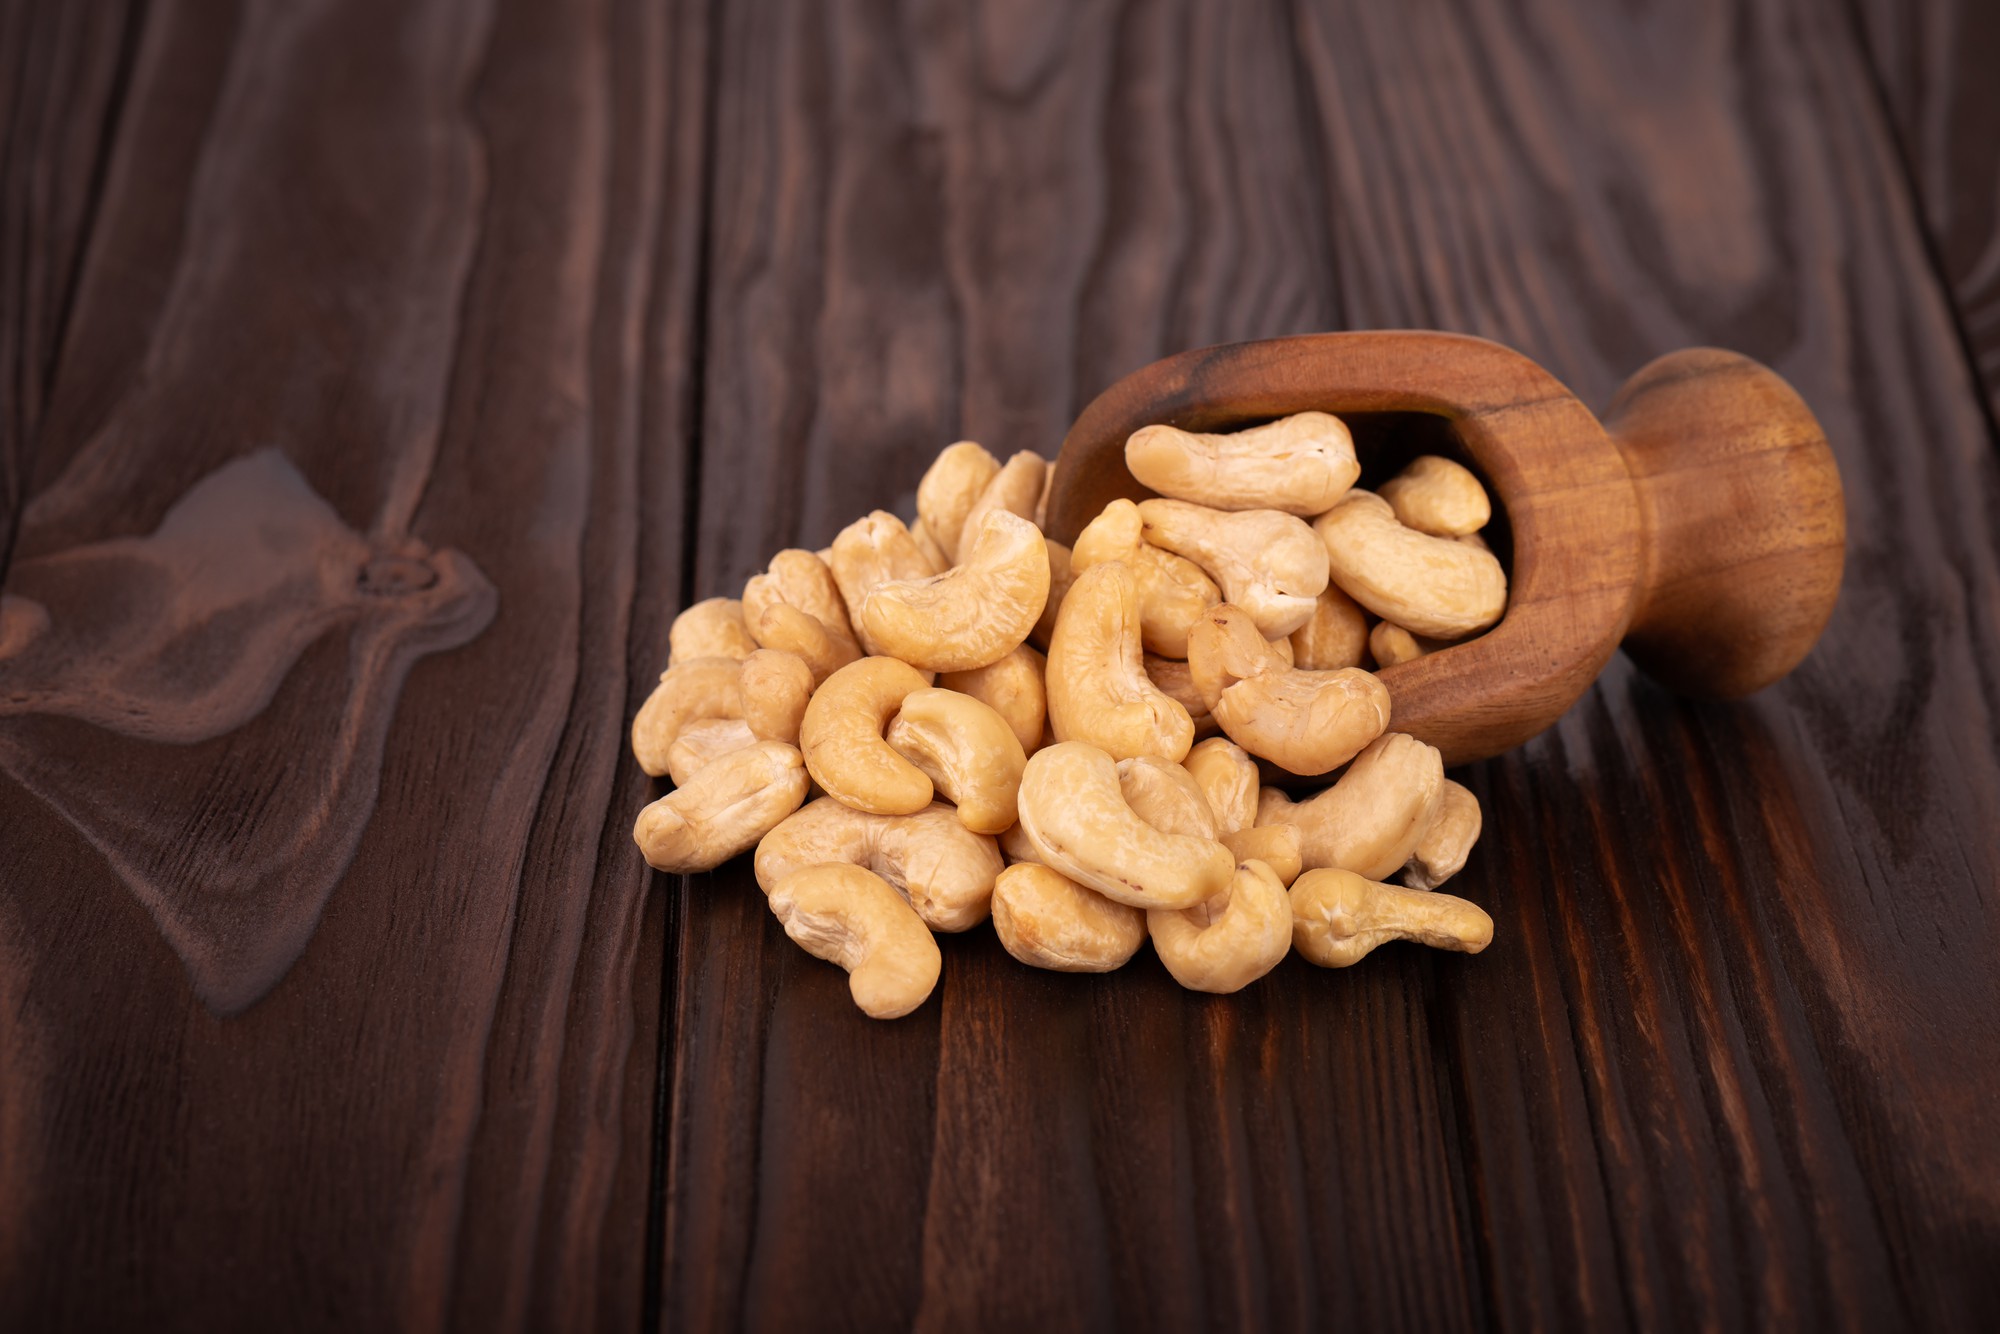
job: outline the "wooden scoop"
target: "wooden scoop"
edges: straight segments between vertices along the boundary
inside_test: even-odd
[[[1829,621],[1844,562],[1845,514],[1837,467],[1816,419],[1792,388],[1769,368],[1732,352],[1696,347],[1658,358],[1622,386],[1603,424],[1568,390],[1528,357],[1484,339],[1422,330],[1298,336],[1195,350],[1150,365],[1119,381],[1090,404],[1068,434],[1055,468],[1046,521],[1050,538],[1067,543],[1112,499],[1150,497],[1125,466],[1124,441],[1142,426],[1160,422],[1199,432],[1227,431],[1310,409],[1339,415],[1353,431],[1366,485],[1384,480],[1418,453],[1445,453],[1472,468],[1487,485],[1496,513],[1485,534],[1510,571],[1509,608],[1486,634],[1379,673],[1392,696],[1392,727],[1437,746],[1451,765],[1496,755],[1545,730],[1581,696],[1620,645],[1651,676],[1684,695],[1742,697],[1782,677],[1802,660]]]

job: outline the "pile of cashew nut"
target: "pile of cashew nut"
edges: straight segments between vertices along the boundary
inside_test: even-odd
[[[1492,510],[1481,482],[1458,462],[1427,455],[1368,492],[1345,424],[1313,411],[1230,434],[1200,435],[1157,424],[1134,433],[1125,450],[1131,473],[1161,498],[1110,503],[1068,548],[1042,534],[1050,466],[1032,451],[1001,461],[971,441],[947,447],[921,479],[913,524],[879,510],[847,526],[824,551],[783,550],[733,598],[712,598],[684,610],[671,625],[669,665],[632,724],[632,749],[646,772],[676,785],[639,815],[634,838],[654,868],[699,873],[754,848],[754,875],[788,936],[847,971],[855,1004],[877,1019],[906,1015],[931,995],[943,964],[934,933],[968,931],[989,920],[1010,955],[1036,968],[1097,973],[1121,967],[1149,940],[1169,973],[1188,989],[1232,993],[1268,973],[1292,948],[1317,965],[1344,968],[1391,939],[1476,954],[1491,940],[1492,920],[1475,904],[1436,890],[1463,866],[1482,826],[1477,798],[1445,775],[1437,749],[1389,728],[1390,696],[1374,672],[1489,629],[1506,609],[1507,575],[1479,534]],[[1304,801],[1262,783],[1259,759],[1302,779],[1332,779]]]

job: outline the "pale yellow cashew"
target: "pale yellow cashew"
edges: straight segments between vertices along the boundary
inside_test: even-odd
[[[966,515],[960,530],[961,546],[977,532],[985,514],[995,509],[1003,509],[1041,527],[1036,515],[1036,509],[1051,470],[1046,460],[1033,451],[1021,451],[1011,456],[987,485]]]
[[[1417,890],[1433,890],[1461,870],[1481,832],[1483,819],[1478,800],[1472,792],[1454,781],[1446,780],[1438,813],[1417,844],[1401,875],[1404,885]]]
[[[1439,456],[1427,455],[1416,458],[1377,492],[1391,506],[1399,522],[1426,534],[1451,537],[1470,535],[1484,527],[1491,517],[1491,504],[1486,492],[1474,474],[1454,461]]]
[[[941,972],[941,951],[917,914],[882,878],[858,866],[837,863],[800,868],[785,877],[769,890],[768,902],[790,938],[818,958],[834,962],[849,973],[850,992],[857,1006],[871,1018],[892,1019],[912,1012],[933,992]]]
[[[1020,795],[1021,826],[1045,865],[1115,900],[1144,908],[1184,908],[1212,897],[1227,884],[1235,866],[1226,848],[1214,840],[1162,833],[1139,817],[1124,800],[1115,761],[1105,752],[1078,742],[1061,742],[1038,751],[1027,763]]]
[[[1218,586],[1194,562],[1143,541],[1139,507],[1128,499],[1112,501],[1078,536],[1071,555],[1071,572],[1079,575],[1098,564],[1120,560],[1131,570],[1138,589],[1142,646],[1148,651],[1171,658],[1185,658],[1188,632],[1208,608],[1223,600]]]
[[[743,593],[744,618],[754,639],[761,647],[794,653],[807,662],[817,682],[861,655],[840,592],[829,568],[812,552],[790,548],[776,554],[765,573],[749,579]]]
[[[683,728],[667,752],[668,775],[677,786],[683,786],[698,772],[716,759],[756,743],[759,739],[742,719],[708,719],[695,722]]]
[[[709,870],[749,848],[798,808],[806,793],[807,777],[796,748],[779,742],[761,741],[716,759],[691,776],[689,782],[644,808],[635,823],[634,838],[648,863],[660,871],[683,874]]]
[[[1360,475],[1350,432],[1337,418],[1322,412],[1305,412],[1229,434],[1194,434],[1166,425],[1145,426],[1128,439],[1124,457],[1136,481],[1163,495],[1226,510],[1273,509],[1296,515],[1317,515],[1338,501]]]
[[[1226,603],[1211,610],[1190,636],[1190,670],[1222,731],[1252,754],[1268,759],[1293,773],[1308,776],[1326,773],[1350,760],[1385,730],[1391,713],[1388,691],[1374,675],[1356,668],[1317,673],[1285,666],[1242,611]]]
[[[1302,834],[1304,863],[1307,868],[1340,867],[1379,881],[1405,865],[1435,818],[1443,798],[1444,780],[1439,751],[1403,733],[1388,733],[1361,752],[1336,784],[1302,803],[1293,804],[1284,793],[1267,787],[1260,796],[1258,824],[1293,824]]]
[[[1121,794],[1129,808],[1145,822],[1161,832],[1203,839],[1217,839],[1217,821],[1198,782],[1182,766],[1149,755],[1116,762]]]
[[[659,682],[635,716],[630,733],[634,756],[648,775],[656,777],[669,773],[669,751],[683,730],[693,722],[743,717],[740,683],[741,662],[730,657],[689,658],[663,672]]]
[[[1156,688],[1188,711],[1196,739],[1211,737],[1220,730],[1200,692],[1195,686],[1189,665],[1185,662],[1144,654],[1142,660],[1146,674]]]
[[[939,686],[966,694],[993,708],[1009,725],[1026,754],[1039,747],[1046,720],[1045,660],[1038,651],[1024,643],[993,663],[964,672],[942,673],[938,681]]]
[[[1365,611],[1336,585],[1331,583],[1318,597],[1312,618],[1289,637],[1296,665],[1307,670],[1338,670],[1362,665],[1368,644],[1369,627]]]
[[[752,630],[759,644],[768,649],[790,653],[806,662],[815,681],[820,681],[860,657],[858,643],[851,637],[833,633],[825,622],[789,604],[775,603],[765,608]]]
[[[930,540],[939,548],[947,567],[960,559],[960,545],[965,519],[1002,466],[991,454],[975,442],[962,441],[945,448],[925,473],[917,487],[917,507],[919,519]]]
[[[1256,762],[1243,748],[1226,738],[1216,737],[1196,743],[1183,762],[1183,767],[1201,789],[1220,831],[1233,833],[1254,826],[1259,797],[1260,777]]]
[[[862,599],[857,618],[866,635],[885,652],[917,667],[938,672],[964,671],[994,663],[1023,642],[1041,614],[1049,592],[1050,571],[1044,539],[1031,522],[1001,509],[986,513],[977,534],[967,533],[969,547],[959,564],[940,574],[917,580],[893,580],[878,585]]]
[[[1051,584],[1044,608],[1030,636],[1031,641],[1045,650],[1051,644],[1055,625],[1062,605],[1076,578],[1071,548],[1053,540],[1044,540],[1050,564]]]
[[[1356,489],[1313,525],[1325,545],[1332,581],[1369,611],[1418,635],[1447,640],[1460,639],[1491,627],[1506,610],[1507,579],[1495,555],[1477,545],[1427,534],[1399,523],[1390,505],[1376,494]]]
[[[1255,860],[1268,866],[1282,884],[1289,886],[1303,871],[1302,837],[1297,827],[1287,824],[1252,827],[1220,834],[1218,838],[1236,859],[1239,865],[1247,861]]]
[[[1430,651],[1425,642],[1420,640],[1403,627],[1386,620],[1378,622],[1370,631],[1368,642],[1371,657],[1378,668],[1385,668],[1416,660]]]
[[[1018,961],[1033,967],[1066,972],[1105,972],[1121,967],[1146,941],[1146,915],[1138,909],[1115,901],[1039,863],[1025,862],[1009,866],[996,880],[992,900],[992,921],[1004,949]]]
[[[1147,913],[1147,924],[1155,949],[1170,974],[1186,989],[1216,994],[1234,993],[1266,974],[1290,951],[1293,933],[1293,914],[1285,887],[1271,867],[1252,859],[1239,865],[1224,890],[1205,902],[1180,911],[1152,910]]]
[[[941,571],[949,567],[952,563],[928,531],[920,518],[908,527],[909,534],[934,571]]]
[[[746,658],[759,647],[745,622],[741,600],[717,597],[698,602],[676,616],[670,627],[668,668],[690,659],[708,657]]]
[[[1314,613],[1317,599],[1328,583],[1327,553],[1301,518],[1270,509],[1227,512],[1177,500],[1151,499],[1139,504],[1146,542],[1190,558],[1218,582],[1225,601],[1249,611],[1265,638],[1284,638],[1308,622]]]
[[[1311,962],[1326,967],[1349,967],[1381,944],[1394,940],[1410,940],[1435,948],[1478,954],[1492,941],[1493,924],[1489,915],[1475,904],[1446,894],[1404,889],[1374,881],[1354,872],[1326,867],[1303,873],[1290,889],[1294,947]]]
[[[955,804],[961,821],[975,833],[997,835],[1016,823],[1018,790],[1027,755],[1004,718],[991,708],[969,696],[949,689],[929,688],[908,693],[886,732],[887,743],[926,774],[938,793]]]
[[[808,702],[800,728],[801,747],[811,776],[830,795],[859,811],[887,815],[906,815],[922,810],[932,801],[933,786],[929,777],[886,743],[882,732],[910,693],[929,687],[923,675],[901,660],[871,656],[857,661],[831,674]]]
[[[739,676],[744,721],[756,738],[798,744],[803,716],[814,690],[814,678],[806,661],[796,655],[769,649],[760,649],[744,660]]]
[[[883,652],[857,618],[862,600],[877,585],[893,580],[929,577],[945,567],[933,563],[897,517],[879,509],[847,526],[837,535],[830,550],[829,567],[852,620],[861,648],[870,655]]]
[[[997,840],[1002,853],[1010,864],[1027,862],[1040,865],[1041,857],[1018,823],[999,835]]]
[[[1141,654],[1136,583],[1122,561],[1094,566],[1079,577],[1065,600],[1050,647],[1047,671],[1049,722],[1057,741],[1084,741],[1120,759],[1149,753],[1178,763],[1193,742],[1193,724],[1187,710],[1155,686],[1145,670]]]
[[[811,801],[770,831],[758,845],[754,867],[759,884],[768,892],[782,877],[802,867],[833,862],[853,863],[880,875],[906,896],[924,922],[935,931],[960,932],[976,926],[987,918],[994,882],[1004,865],[995,839],[967,831],[951,806],[938,802],[914,814],[898,816],[871,815],[845,806],[830,796]]]

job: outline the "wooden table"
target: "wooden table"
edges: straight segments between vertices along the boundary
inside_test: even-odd
[[[1578,0],[987,5],[458,0],[265,3],[6,0],[0,19],[0,966],[0,1329],[1283,1327],[1991,1328],[2000,1308],[2000,104],[2000,11],[1977,0],[1770,0],[1633,7]],[[651,793],[623,733],[663,661],[670,615],[872,507],[907,508],[922,464],[952,438],[1051,451],[1080,404],[1125,370],[1186,346],[1296,331],[1397,326],[1472,330],[1521,348],[1597,404],[1651,355],[1694,342],[1734,347],[1778,367],[1821,415],[1848,482],[1849,578],[1825,642],[1791,679],[1738,706],[1678,701],[1620,662],[1552,733],[1459,775],[1485,804],[1488,832],[1456,888],[1494,914],[1496,943],[1477,960],[1396,946],[1340,974],[1292,962],[1234,998],[1182,994],[1149,956],[1104,979],[1030,973],[983,931],[947,941],[940,994],[905,1022],[860,1018],[838,972],[787,943],[741,862],[686,880],[649,874],[628,832]]]

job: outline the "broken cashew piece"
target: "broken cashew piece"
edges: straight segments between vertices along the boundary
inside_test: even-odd
[[[1118,903],[1042,864],[1022,861],[1005,869],[996,880],[992,900],[992,923],[1003,946],[1011,957],[1029,966],[1064,972],[1107,972],[1122,966],[1138,951],[1147,937],[1146,914],[1134,907]]]
[[[1165,496],[1232,511],[1266,509],[1305,516],[1323,513],[1346,493],[1361,473],[1349,430],[1340,420],[1324,412],[1299,413],[1256,427],[1225,434],[1195,434],[1166,425],[1146,426],[1129,437],[1125,449],[1126,464],[1139,483]]]
[[[1001,468],[999,462],[978,443],[963,440],[944,449],[921,478],[917,490],[917,513],[924,530],[943,555],[946,567],[960,560],[960,544],[966,518]]]
[[[1121,794],[1127,804],[1143,821],[1164,833],[1207,839],[1217,838],[1216,819],[1199,784],[1184,767],[1150,755],[1116,762]]]
[[[1183,762],[1183,767],[1202,791],[1220,832],[1235,832],[1254,826],[1259,797],[1260,775],[1254,759],[1240,746],[1226,738],[1216,737],[1196,743]]]
[[[1401,472],[1382,485],[1377,492],[1392,508],[1398,521],[1406,526],[1435,536],[1460,537],[1475,533],[1491,519],[1491,503],[1485,490],[1472,471],[1452,460],[1440,456],[1424,455],[1413,460]]]
[[[744,722],[758,739],[775,740],[798,745],[802,719],[814,690],[814,679],[807,662],[795,654],[761,648],[744,660],[739,676]]]
[[[837,964],[849,973],[849,990],[857,1006],[871,1018],[892,1019],[912,1012],[932,993],[941,973],[941,953],[933,936],[912,908],[882,878],[856,865],[836,863],[800,868],[785,877],[769,890],[768,903],[789,937],[815,956]]]
[[[1138,505],[1128,499],[1113,500],[1078,536],[1071,554],[1071,570],[1078,575],[1097,565],[1115,560],[1127,564],[1138,587],[1142,646],[1148,651],[1170,658],[1186,658],[1188,632],[1208,608],[1223,600],[1219,588],[1196,563],[1146,542]]]
[[[969,696],[947,689],[919,689],[905,696],[885,735],[887,743],[927,775],[938,793],[955,804],[960,820],[975,833],[997,835],[1016,823],[1018,790],[1027,755],[1008,724],[995,710]]]
[[[1302,838],[1298,829],[1288,823],[1252,827],[1220,834],[1219,839],[1240,864],[1254,859],[1267,865],[1285,887],[1291,885],[1303,871]]]
[[[668,775],[676,786],[685,786],[703,767],[722,756],[755,744],[759,739],[742,719],[707,719],[691,723],[682,730],[667,751]]]
[[[1064,602],[1050,646],[1046,680],[1050,724],[1057,741],[1083,741],[1121,759],[1149,753],[1178,763],[1192,745],[1194,728],[1187,710],[1160,690],[1146,673],[1141,654],[1136,580],[1122,561],[1094,566],[1079,577]]]
[[[635,823],[634,838],[649,865],[660,871],[683,874],[709,870],[751,847],[798,808],[806,793],[807,777],[796,748],[779,742],[761,741],[716,759],[691,777],[689,782],[644,808]]]
[[[1296,665],[1307,670],[1336,670],[1361,666],[1368,646],[1369,627],[1365,611],[1335,584],[1331,584],[1319,595],[1312,618],[1289,637]]]
[[[1313,530],[1299,517],[1269,509],[1228,512],[1177,500],[1149,499],[1139,504],[1146,541],[1191,559],[1218,582],[1225,601],[1249,611],[1265,638],[1286,638],[1312,618],[1318,596],[1329,583],[1325,548],[1312,542]]]
[[[840,669],[827,678],[807,704],[800,728],[800,744],[811,776],[827,793],[856,810],[881,815],[907,815],[923,810],[932,800],[933,786],[929,777],[889,745],[882,733],[910,693],[929,687],[923,675],[906,663],[890,657],[867,657]]]
[[[1182,911],[1149,910],[1146,921],[1156,951],[1168,971],[1184,988],[1215,994],[1231,994],[1270,972],[1291,948],[1294,929],[1291,903],[1279,876],[1263,862],[1252,859],[1237,866],[1229,883],[1215,897]]]
[[[1011,456],[987,485],[966,515],[960,529],[962,552],[964,543],[978,533],[980,524],[987,513],[995,509],[1003,509],[1020,517],[1040,528],[1036,518],[1036,508],[1051,470],[1048,463],[1036,452],[1023,450]]]
[[[897,516],[878,509],[844,528],[835,538],[828,563],[863,650],[871,655],[881,653],[857,618],[862,600],[871,589],[890,580],[927,578],[945,568],[932,562]]]
[[[1363,875],[1335,868],[1321,868],[1302,874],[1290,889],[1294,947],[1311,962],[1324,967],[1349,967],[1380,945],[1401,938],[1436,948],[1476,954],[1490,943],[1494,927],[1490,916],[1476,905],[1448,894],[1404,889],[1373,881]]]
[[[1136,814],[1123,797],[1115,760],[1097,748],[1077,742],[1060,742],[1037,752],[1027,763],[1020,794],[1020,824],[1045,865],[1115,900],[1142,908],[1187,908],[1214,896],[1227,884],[1235,868],[1227,849],[1214,840],[1162,833]]]
[[[1307,868],[1339,867],[1381,881],[1405,865],[1440,809],[1445,783],[1439,751],[1404,733],[1387,733],[1360,753],[1335,785],[1296,805],[1283,792],[1267,787],[1260,796],[1258,824],[1294,824],[1301,831],[1304,863]]]
[[[803,806],[764,836],[757,848],[753,871],[767,893],[786,875],[802,867],[834,862],[852,863],[876,873],[902,893],[930,929],[948,932],[966,931],[987,918],[994,881],[1004,867],[996,840],[967,831],[951,806],[938,802],[914,814],[898,816],[873,815],[851,809],[831,797],[822,797]]]
[[[892,580],[878,585],[863,598],[856,617],[864,635],[886,653],[927,671],[956,672],[985,666],[1006,655],[1025,640],[1043,610],[1049,591],[1050,572],[1044,540],[1032,523],[1006,510],[988,511],[977,534],[966,534],[970,547],[959,564],[940,574],[917,580]]]
[[[938,685],[963,693],[987,705],[1006,720],[1026,754],[1039,747],[1046,720],[1045,660],[1039,651],[1024,643],[989,665],[962,672],[940,674]]]
[[[1454,781],[1446,780],[1438,813],[1417,844],[1400,877],[1404,884],[1414,890],[1434,890],[1461,870],[1482,830],[1483,818],[1477,798],[1470,790]]]
[[[669,629],[669,668],[682,661],[705,657],[746,658],[758,648],[744,619],[742,602],[736,599],[714,597],[695,603],[675,617]]]
[[[1355,668],[1315,673],[1285,666],[1241,609],[1225,604],[1212,609],[1190,636],[1190,670],[1224,733],[1252,754],[1268,759],[1293,773],[1308,776],[1326,773],[1350,760],[1388,727],[1391,703],[1387,690],[1373,674]]]
[[[1507,578],[1496,557],[1481,547],[1449,538],[1431,536],[1399,523],[1390,505],[1376,494],[1356,489],[1313,525],[1324,543],[1333,582],[1369,611],[1418,635],[1447,640],[1460,639],[1492,627],[1506,611]]]
[[[693,722],[743,717],[740,683],[741,662],[730,657],[689,658],[663,672],[658,683],[636,715],[631,728],[631,746],[636,759],[648,776],[659,777],[670,772],[669,752],[683,730]]]

